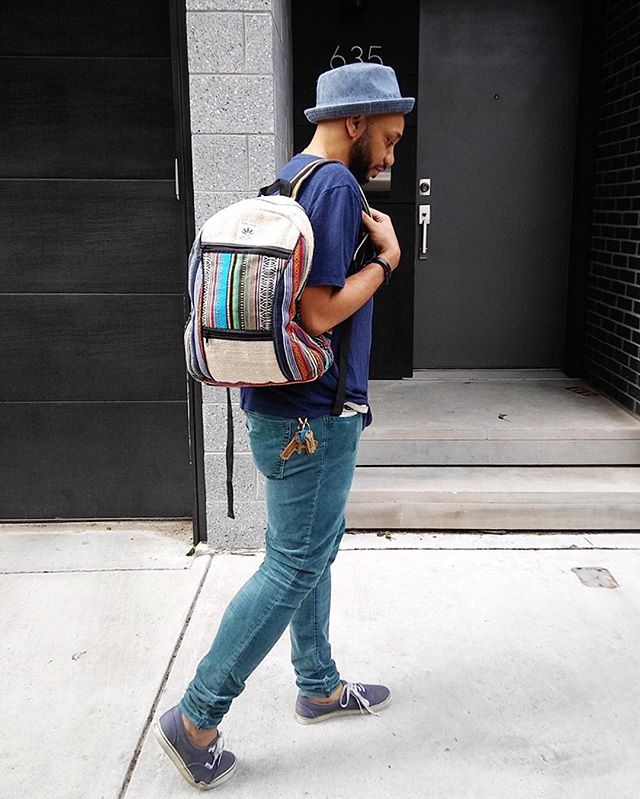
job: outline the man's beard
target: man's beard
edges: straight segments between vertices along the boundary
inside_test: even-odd
[[[370,134],[366,129],[362,136],[353,143],[349,155],[349,162],[348,167],[360,185],[366,184],[369,179],[369,173],[371,169]]]

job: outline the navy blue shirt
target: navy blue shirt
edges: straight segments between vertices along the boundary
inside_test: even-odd
[[[307,286],[331,286],[339,289],[343,287],[354,252],[360,238],[362,209],[359,186],[351,172],[343,164],[333,163],[321,167],[305,181],[297,199],[309,216],[314,234],[314,253]],[[340,328],[338,324],[330,337],[335,362],[323,376],[312,382],[275,387],[241,388],[241,407],[246,410],[279,416],[314,418],[331,414],[337,389]],[[347,371],[345,401],[368,405],[368,381],[373,303],[371,299],[352,316],[351,338],[347,360]],[[279,177],[289,180],[318,156],[297,154],[280,171]]]

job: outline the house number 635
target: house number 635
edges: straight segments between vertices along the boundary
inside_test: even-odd
[[[339,52],[341,45],[338,45],[335,50],[330,60],[330,68],[334,69],[347,63],[347,59]],[[380,45],[370,45],[366,61],[384,64],[381,56],[374,51],[383,49]],[[350,52],[355,55],[352,56],[353,61],[363,62],[364,49],[356,44],[350,48]]]

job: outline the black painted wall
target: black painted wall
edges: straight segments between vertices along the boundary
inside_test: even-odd
[[[0,9],[0,348],[0,519],[191,517],[193,499],[182,331],[185,312],[185,213],[174,192],[174,158],[177,152],[168,0],[105,3],[94,0],[62,0],[50,4],[29,0],[5,0]]]
[[[603,55],[600,86],[600,103],[598,119],[595,188],[593,203],[589,280],[587,288],[586,331],[584,358],[585,378],[630,410],[640,414],[640,3],[634,0],[609,0],[605,6]]]

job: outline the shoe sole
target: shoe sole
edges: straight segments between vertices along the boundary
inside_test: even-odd
[[[318,723],[326,720],[340,716],[365,715],[370,715],[366,710],[364,711],[357,709],[350,710],[340,709],[318,716],[311,718],[302,716],[297,713],[295,715],[296,721],[301,724],[305,725]],[[381,701],[378,705],[371,706],[371,710],[376,711],[383,709],[391,702],[391,693],[382,703]]]
[[[201,790],[210,790],[219,786],[231,778],[235,770],[237,763],[236,759],[230,768],[222,774],[212,780],[211,784],[205,784],[200,782],[196,782],[177,751],[166,737],[159,723],[160,722],[156,722],[153,728],[159,744],[177,768],[183,778],[193,786]]]

